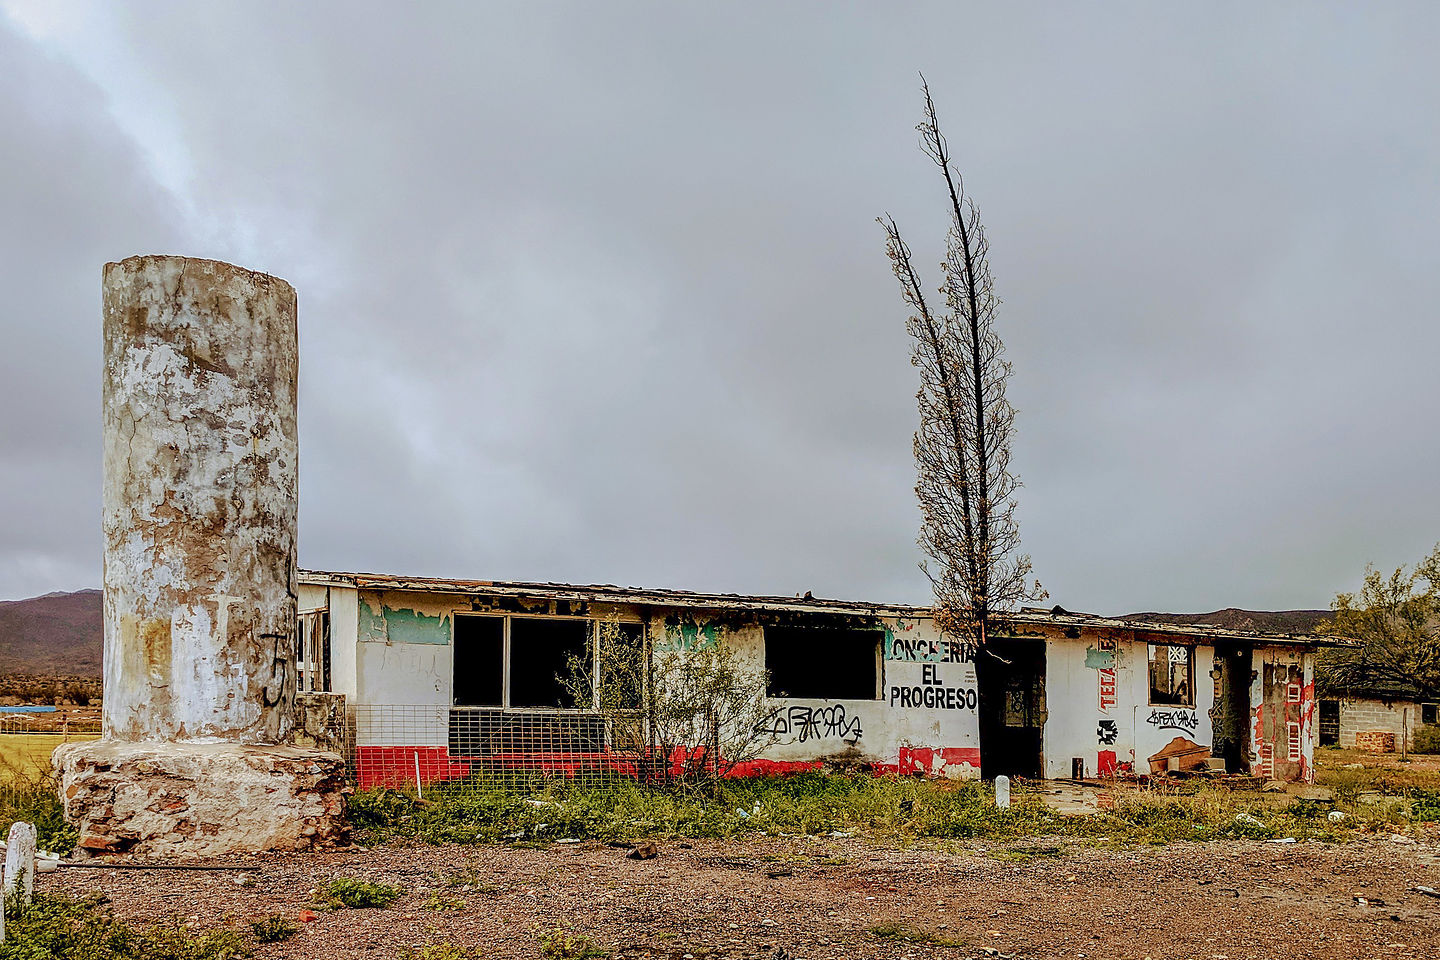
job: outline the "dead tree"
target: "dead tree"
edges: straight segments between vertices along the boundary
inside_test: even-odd
[[[988,242],[975,204],[968,198],[939,124],[932,96],[922,77],[925,118],[917,127],[923,151],[939,169],[947,186],[950,224],[942,283],[943,308],[928,301],[913,256],[892,216],[881,217],[887,252],[910,314],[906,327],[914,340],[912,363],[921,372],[917,399],[921,423],[913,441],[918,473],[916,492],[923,518],[919,542],[928,559],[922,566],[933,586],[938,622],[946,632],[982,645],[991,633],[996,614],[1046,594],[1031,578],[1031,559],[1019,553],[1019,532],[1015,512],[1015,493],[1020,484],[1011,468],[1010,449],[1015,413],[1005,394],[1011,370],[994,323],[1000,301],[995,295],[988,260]]]

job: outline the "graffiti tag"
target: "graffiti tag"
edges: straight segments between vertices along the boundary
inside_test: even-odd
[[[852,744],[857,743],[862,736],[861,718],[848,716],[845,707],[839,703],[828,707],[817,707],[798,705],[773,711],[761,724],[758,732],[777,737],[791,737],[795,743],[804,743],[811,740],[835,737]]]
[[[1104,745],[1111,745],[1115,744],[1118,738],[1119,731],[1117,721],[1112,718],[1102,718],[1098,721],[1097,730],[1097,737],[1100,743]]]
[[[278,691],[272,697],[269,683],[261,687],[261,699],[264,707],[271,708],[279,705],[283,698],[292,659],[284,652],[294,647],[290,639],[286,634],[259,634],[260,639],[273,639],[271,679],[277,682]]]
[[[1175,730],[1193,734],[1197,730],[1199,722],[1198,713],[1192,710],[1152,710],[1146,722],[1163,730]]]

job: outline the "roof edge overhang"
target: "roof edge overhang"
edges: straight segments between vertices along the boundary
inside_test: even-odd
[[[669,589],[651,589],[602,584],[582,585],[540,582],[471,580],[361,573],[300,570],[299,578],[304,584],[402,592],[445,593],[477,597],[562,600],[572,602],[630,604],[701,610],[822,614],[901,618],[932,618],[932,607],[876,603],[819,598],[707,593]],[[1202,641],[1219,645],[1240,644],[1313,648],[1321,646],[1352,647],[1355,642],[1344,638],[1299,634],[1273,634],[1225,629],[1201,624],[1162,624],[1085,614],[1024,608],[1001,617],[1010,634],[1021,635],[1046,628],[1079,640],[1082,630],[1128,632],[1136,641],[1152,638],[1159,642],[1180,640]]]

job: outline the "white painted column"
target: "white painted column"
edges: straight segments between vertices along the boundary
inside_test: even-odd
[[[276,744],[289,729],[295,690],[297,463],[296,394],[297,382],[296,295],[285,281],[215,261],[144,255],[106,265],[104,273],[103,489],[105,665],[104,737],[124,741],[220,741]]]
[[[3,891],[5,899],[15,899],[22,903],[30,903],[33,891],[37,843],[37,831],[35,825],[25,822],[15,822],[9,830],[4,871]]]

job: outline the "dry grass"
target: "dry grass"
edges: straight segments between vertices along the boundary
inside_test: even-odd
[[[37,775],[48,774],[51,768],[50,760],[54,749],[63,743],[98,739],[98,734],[18,734],[0,733],[0,782],[32,779]]]

